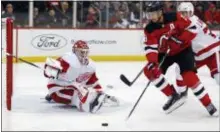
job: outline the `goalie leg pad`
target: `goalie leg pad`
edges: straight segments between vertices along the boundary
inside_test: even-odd
[[[85,99],[82,101],[78,95],[79,95],[78,92],[80,91],[76,91],[75,95],[73,96],[72,103],[74,105],[78,108],[79,111],[86,112],[96,113],[102,106],[103,103],[106,97],[106,95],[93,89],[89,89],[91,90],[88,90],[88,94],[87,94]]]
[[[214,75],[214,78],[219,85],[220,85],[220,73],[218,73]]]
[[[65,89],[58,91],[51,94],[51,97],[56,103],[69,104],[67,105],[71,104],[71,101],[74,94],[74,90],[70,89]]]

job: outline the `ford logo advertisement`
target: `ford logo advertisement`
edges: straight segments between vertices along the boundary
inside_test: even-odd
[[[62,48],[66,46],[67,45],[67,41],[64,37],[54,34],[42,34],[44,35],[39,35],[33,38],[31,42],[31,43],[33,46],[34,47],[37,49],[42,50],[48,50],[46,51],[53,50],[57,50]]]

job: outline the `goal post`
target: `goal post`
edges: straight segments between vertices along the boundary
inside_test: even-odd
[[[5,83],[5,87],[3,84],[3,89],[7,90],[6,91],[6,105],[8,110],[11,110],[12,99],[13,87],[13,58],[12,56],[8,56],[6,53],[12,54],[13,54],[13,19],[9,18],[3,18],[2,21],[2,46],[3,54],[2,52],[3,61],[5,58],[5,65],[6,65],[2,70],[2,71],[5,70],[4,75],[1,76],[5,76],[3,81],[7,81]],[[3,52],[7,52],[5,53]]]

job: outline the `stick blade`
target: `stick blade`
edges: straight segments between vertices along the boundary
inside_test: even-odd
[[[122,74],[121,73],[120,78],[122,81],[123,82],[127,85],[130,86],[133,84]]]

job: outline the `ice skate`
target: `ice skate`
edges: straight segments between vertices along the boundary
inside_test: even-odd
[[[120,102],[119,101],[115,96],[111,96],[106,94],[106,97],[103,103],[103,106],[108,107],[114,107],[119,106]]]
[[[163,107],[163,111],[164,110],[166,114],[168,114],[175,110],[184,104],[186,98],[185,97],[180,95],[176,93],[175,93],[172,95],[171,96],[167,102]]]
[[[219,116],[219,114],[215,106],[211,103],[206,107],[206,108],[210,115],[213,116]]]
[[[49,102],[53,99],[51,97],[48,93],[45,97],[45,100]]]
[[[90,112],[92,113],[96,113],[102,106],[106,97],[107,97],[106,94],[100,93],[98,93],[96,97],[92,103],[90,105]]]
[[[188,89],[187,87],[185,91],[180,93],[181,98],[185,98],[185,100],[188,96]]]

